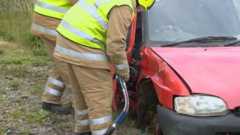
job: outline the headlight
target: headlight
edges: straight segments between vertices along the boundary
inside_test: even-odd
[[[191,95],[193,96],[181,97],[177,97],[174,99],[175,111],[179,113],[188,115],[197,116],[216,116],[223,115],[227,113],[227,108],[225,102],[221,99],[217,97],[201,95]]]

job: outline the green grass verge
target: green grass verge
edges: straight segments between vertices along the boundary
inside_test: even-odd
[[[0,19],[1,17],[0,24],[0,41],[6,41],[11,42],[25,46],[32,50],[34,56],[46,56],[46,52],[44,48],[40,39],[36,37],[31,34],[32,12],[33,5],[32,0],[7,0],[9,1],[4,1],[0,2]],[[26,58],[12,58],[0,62],[3,63],[7,64],[10,62],[12,62],[16,64],[21,64],[25,61],[26,62],[30,58],[24,57]],[[0,54],[3,54],[2,50],[0,50]],[[43,61],[39,61],[40,65],[41,65]],[[39,62],[34,62],[37,66]],[[34,61],[31,57],[29,61],[33,60]]]

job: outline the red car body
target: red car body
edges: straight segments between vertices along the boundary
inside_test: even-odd
[[[200,93],[203,94],[216,96],[222,98],[226,103],[229,109],[235,109],[240,106],[240,85],[239,81],[240,69],[240,47],[229,47],[197,48],[164,48],[158,47],[156,48],[144,48],[141,52],[141,69],[142,79],[146,77],[151,79],[153,83],[160,102],[167,108],[173,108],[172,100],[174,96],[186,96],[190,94],[196,94]]]
[[[146,96],[148,98],[157,98],[156,108],[157,108],[158,121],[156,135],[227,135],[240,135],[240,83],[239,79],[240,73],[240,47],[158,47],[158,45],[151,45],[151,43],[145,42],[136,43],[135,39],[140,38],[138,32],[136,17],[132,24],[128,47],[128,58],[131,69],[131,80],[127,83],[130,97],[131,111],[136,114],[140,113],[146,115],[147,109],[139,107],[140,102],[145,102],[138,96],[141,92],[141,88],[146,80],[149,81],[153,88],[143,90],[146,95],[153,92],[155,96],[150,97]],[[176,112],[174,106],[174,98],[181,96],[189,96],[196,94],[212,96],[222,99],[226,103],[227,109],[231,112],[226,115],[218,117],[196,117],[183,115]],[[120,94],[117,91],[114,100],[114,108],[117,108],[116,105],[122,102]],[[136,59],[135,53],[139,55]],[[140,124],[144,124],[145,121],[140,122]]]

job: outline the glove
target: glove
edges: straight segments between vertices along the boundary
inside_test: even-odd
[[[129,72],[129,65],[127,64],[118,64],[120,65],[116,65],[116,74],[120,76],[120,78],[121,76],[123,80],[127,82],[128,81],[130,77]]]

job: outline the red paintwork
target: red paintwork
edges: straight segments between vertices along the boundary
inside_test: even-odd
[[[154,51],[172,67],[176,70],[176,71],[186,82],[191,89],[192,93],[196,93],[207,94],[217,96],[225,100],[230,110],[240,106],[240,99],[239,101],[240,93],[240,83],[239,79],[240,73],[240,47],[234,47],[230,48],[226,47],[218,48],[217,47],[213,48],[162,48],[153,48]],[[173,91],[177,91],[177,89],[172,89]],[[156,81],[153,83],[161,83]],[[151,59],[156,59],[155,57]]]
[[[141,75],[140,80],[146,78],[147,78],[151,79],[155,88],[157,95],[158,98],[161,104],[168,108],[173,108],[173,96],[178,95],[189,95],[189,92],[185,85],[183,84],[181,80],[164,61],[149,48],[145,48],[141,51],[141,55],[142,59],[140,63],[141,71]]]
[[[136,93],[131,95],[133,95],[132,105],[131,107],[133,111],[136,106],[134,105],[137,101],[136,97],[137,93],[137,88],[143,80],[147,79],[151,79],[153,83],[156,93],[160,103],[164,106],[170,109],[173,109],[173,96],[186,96],[192,94],[206,94],[216,96],[222,98],[227,104],[229,109],[233,109],[240,106],[240,99],[239,101],[240,93],[240,79],[238,79],[240,75],[240,47],[226,47],[220,48],[216,47],[212,48],[163,48],[159,47],[155,48],[146,47],[147,45],[142,45],[142,48],[140,52],[141,56],[141,60],[136,62],[132,56],[132,52],[134,45],[135,41],[136,29],[136,15],[133,21],[131,28],[127,51],[129,63],[138,63],[140,67],[139,77],[134,79],[138,80],[134,85],[137,87],[133,90],[130,91]],[[114,103],[115,109],[117,104],[121,100],[121,96],[119,92],[115,91],[115,99]]]

